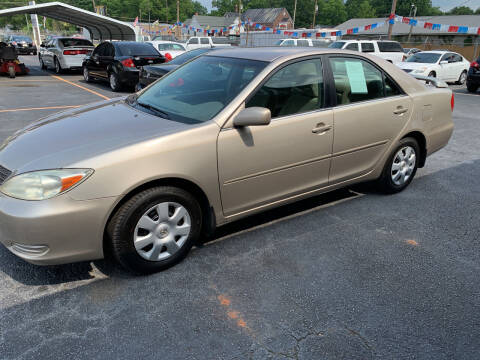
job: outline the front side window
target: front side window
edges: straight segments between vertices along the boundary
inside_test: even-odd
[[[277,72],[261,87],[247,103],[245,107],[252,107],[256,106],[269,108],[273,118],[313,111],[319,109],[323,106],[324,92],[324,85],[322,69],[322,62],[318,59],[302,61],[288,65]]]
[[[371,52],[375,52],[374,45],[373,43],[361,43],[362,51],[362,52],[367,53]]]
[[[201,44],[208,44],[210,43],[208,38],[201,38],[200,41]]]
[[[198,38],[191,38],[190,40],[189,38],[188,44],[198,44]]]
[[[283,46],[294,46],[295,44],[294,40],[286,40],[280,45]]]
[[[346,44],[345,42],[337,41],[329,45],[329,48],[342,49],[345,44]]]
[[[268,63],[260,61],[209,56],[201,56],[165,76],[159,80],[136,99],[136,107],[141,110],[149,109],[164,118],[184,123],[193,124],[209,121],[230,103]]]
[[[357,51],[359,50],[358,43],[352,43],[348,44],[345,48],[346,50],[350,50]]]
[[[297,40],[297,46],[306,47],[310,46],[309,45],[308,41],[306,40]]]
[[[337,105],[344,105],[357,102],[377,99],[385,97],[385,91],[382,72],[369,63],[363,60],[355,58],[331,58],[329,59],[333,74],[335,85]]]

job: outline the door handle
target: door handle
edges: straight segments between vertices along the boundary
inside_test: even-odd
[[[312,129],[312,133],[317,134],[319,133],[322,134],[332,129],[332,126],[330,125],[326,125],[323,123],[318,123],[316,127]]]
[[[399,107],[398,109],[393,112],[394,114],[399,115],[406,113],[408,110],[407,108]]]

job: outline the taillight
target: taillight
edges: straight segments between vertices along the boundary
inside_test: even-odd
[[[135,67],[135,64],[131,58],[128,58],[121,61],[122,65],[128,68],[132,68]]]
[[[63,53],[65,55],[84,55],[88,53],[90,51],[86,50],[64,50]]]
[[[17,44],[18,43],[14,41],[13,40],[12,45],[16,46]]]
[[[455,100],[454,93],[452,93],[451,100],[451,108],[452,112],[453,112],[455,105]]]
[[[172,58],[171,54],[167,52],[167,53],[164,55],[167,63],[169,61],[173,59]]]
[[[407,56],[405,55],[403,55],[402,60],[402,62],[406,60],[407,58]]]
[[[480,64],[477,62],[475,61],[471,63],[470,66],[476,69],[480,69]]]

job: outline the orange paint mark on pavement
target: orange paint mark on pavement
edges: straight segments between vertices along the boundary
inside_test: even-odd
[[[80,85],[65,79],[64,79],[61,77],[53,75],[50,75],[54,78],[58,80],[63,81],[71,85],[75,86],[84,90],[100,97],[106,100],[110,100],[110,98],[99,93],[95,91]]]
[[[232,319],[237,319],[239,315],[239,312],[237,311],[228,311],[227,313],[228,317],[230,317]]]
[[[223,295],[220,295],[217,297],[220,302],[221,305],[225,306],[229,306],[231,302],[230,301],[230,300]]]
[[[418,246],[418,243],[414,240],[406,240],[406,242],[408,245],[417,246]]]
[[[66,105],[64,106],[58,106],[42,107],[26,108],[8,109],[0,110],[0,113],[7,112],[25,111],[42,110],[56,109],[60,109],[77,108],[82,106],[84,105]]]
[[[247,326],[246,322],[241,318],[239,320],[238,318],[237,324],[239,327],[246,328]]]

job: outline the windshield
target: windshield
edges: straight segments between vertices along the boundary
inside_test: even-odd
[[[207,52],[211,51],[211,49],[209,48],[202,48],[200,49],[192,50],[182,54],[176,57],[167,64],[171,64],[176,65],[181,65],[190,60],[198,56]]]
[[[439,59],[441,55],[442,54],[434,53],[428,53],[422,52],[424,53],[417,53],[407,59],[407,62],[424,63],[436,63]]]
[[[345,44],[345,42],[335,42],[331,44],[327,47],[332,48],[341,49]]]
[[[26,36],[13,36],[12,40],[18,42],[24,41],[27,42],[32,42],[32,39]]]
[[[208,56],[203,56],[194,60],[163,77],[139,96],[136,100],[139,109],[146,108],[158,113],[165,118],[175,121],[192,124],[209,121],[229,104],[245,87],[269,63],[258,61]]]

